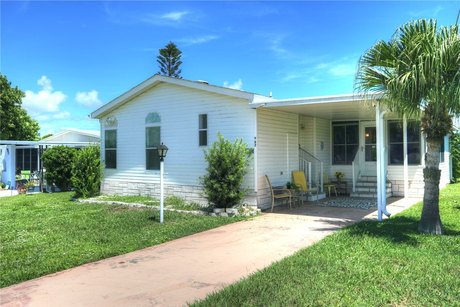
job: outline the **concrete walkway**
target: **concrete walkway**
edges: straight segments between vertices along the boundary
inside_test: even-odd
[[[170,306],[181,306],[190,303],[241,279],[295,252],[316,242],[342,227],[365,218],[375,218],[375,212],[367,210],[324,207],[309,204],[295,209],[278,209],[277,213],[265,214],[252,220],[235,223],[127,254],[99,261],[11,286],[0,290],[0,302],[2,306],[151,306],[157,305]],[[390,212],[396,213],[420,200],[404,199],[387,206]]]
[[[17,190],[0,190],[0,197],[5,197],[18,195],[18,194]]]

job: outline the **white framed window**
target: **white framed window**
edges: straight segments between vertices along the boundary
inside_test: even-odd
[[[388,161],[390,165],[404,165],[404,154],[403,131],[403,121],[388,121],[388,145],[389,149],[388,154]],[[421,137],[420,122],[411,120],[407,122],[407,143],[408,165],[419,165],[421,160]]]
[[[332,165],[351,165],[359,146],[359,122],[332,122],[332,152],[333,150],[332,158],[333,156]]]
[[[160,126],[161,122],[161,118],[158,113],[154,112],[150,112],[146,117],[145,122],[146,126],[145,131],[145,145],[146,149],[145,153],[146,161],[146,170],[160,170],[160,161],[158,153],[158,147],[161,142],[161,128]]]
[[[208,123],[207,114],[199,114],[199,146],[207,146],[208,144]]]
[[[105,132],[104,138],[105,156],[105,168],[114,169],[118,168],[117,167],[117,130],[115,129],[107,129],[103,132]]]
[[[161,126],[151,126],[146,128],[146,170],[160,170],[160,161],[158,153],[158,146],[160,145],[161,135]]]

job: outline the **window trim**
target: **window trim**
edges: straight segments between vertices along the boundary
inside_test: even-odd
[[[145,125],[145,152],[144,150],[145,156],[145,170],[148,171],[159,171],[160,169],[159,165],[158,168],[147,168],[147,161],[148,157],[147,150],[158,150],[158,146],[154,147],[147,147],[147,129],[149,128],[153,128],[158,127],[160,130],[160,139],[159,144],[161,144],[162,134],[161,124],[160,122],[157,122],[153,123],[149,123]]]
[[[118,147],[118,132],[116,127],[112,127],[104,129],[104,165],[105,169],[117,169],[118,165],[117,161],[118,159],[117,151]],[[113,148],[111,147],[107,148],[107,137],[106,132],[108,132],[109,131],[115,131],[115,147]],[[106,162],[107,160],[107,151],[114,151],[115,153],[115,166],[113,167],[108,167]]]
[[[400,123],[402,132],[404,135],[403,126],[403,120],[387,120],[387,140],[388,152],[387,156],[388,162],[387,162],[389,166],[399,166],[404,165],[404,139],[400,142],[390,142],[390,124],[395,123]],[[402,163],[392,163],[390,155],[392,154],[390,149],[392,144],[395,145],[402,145],[403,155]],[[409,156],[409,144],[419,144],[419,161],[416,163],[410,163],[408,158],[408,166],[416,166],[421,165],[422,161],[422,135],[420,130],[418,141],[417,142],[409,141],[409,136],[407,137],[406,150]],[[407,120],[407,125],[406,129],[407,129],[406,133],[408,134],[409,123],[420,122],[416,120]]]
[[[198,143],[199,147],[207,147],[208,145],[208,114],[206,113],[200,113],[198,116]],[[202,144],[201,141],[201,132],[206,132],[206,144]],[[202,128],[201,125],[201,120],[202,116],[206,116],[206,128]]]
[[[352,160],[348,163],[346,158],[344,162],[335,162],[334,158],[335,156],[335,146],[344,146],[345,148],[345,158],[347,154],[347,150],[348,146],[356,146],[358,151],[359,149],[360,128],[360,122],[358,121],[338,121],[334,122],[331,122],[331,165],[352,165]],[[336,144],[334,141],[334,127],[339,127],[337,126],[341,126],[345,127],[345,134],[344,143]],[[347,141],[347,127],[350,126],[356,126],[358,131],[357,134],[357,143],[355,144],[348,144]]]

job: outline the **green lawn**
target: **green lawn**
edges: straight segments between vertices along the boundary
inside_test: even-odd
[[[3,287],[93,261],[129,252],[240,220],[243,218],[232,218],[201,216],[171,212],[165,212],[165,222],[162,226],[159,222],[159,211],[152,209],[143,209],[109,205],[79,203],[70,201],[72,193],[54,193],[52,194],[22,195],[0,198],[0,287]]]
[[[460,306],[460,183],[450,185],[442,191],[440,205],[442,218],[446,231],[445,236],[422,235],[417,233],[417,225],[421,211],[421,203],[406,211],[383,222],[365,221],[351,226],[261,271],[238,283],[230,286],[200,302],[196,306],[383,306]]]

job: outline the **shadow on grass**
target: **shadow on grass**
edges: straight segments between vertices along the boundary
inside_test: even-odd
[[[420,243],[419,240],[422,236],[427,236],[426,234],[422,234],[418,232],[419,219],[412,218],[401,216],[397,216],[382,222],[372,221],[362,221],[356,224],[350,226],[346,229],[351,235],[360,236],[368,236],[384,238],[393,243],[398,244],[406,244],[412,246],[416,246]],[[460,232],[451,228],[448,224],[444,225],[445,234],[442,236],[459,236]]]

